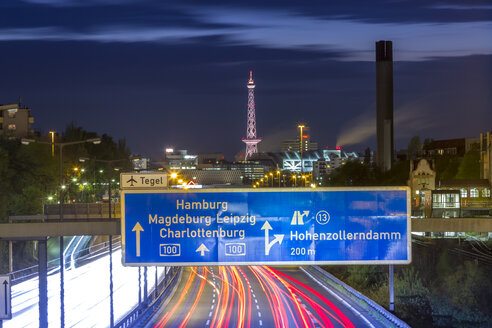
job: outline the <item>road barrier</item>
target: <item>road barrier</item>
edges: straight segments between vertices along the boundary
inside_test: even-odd
[[[310,266],[306,267],[301,267],[301,269],[313,275],[318,278],[323,282],[335,287],[335,288],[351,298],[360,306],[376,315],[375,317],[381,321],[388,327],[410,328],[410,326],[387,310],[375,302],[341,281],[318,266]]]
[[[155,287],[160,291],[159,295],[155,296],[155,289],[150,295],[149,299],[145,302],[141,303],[117,323],[113,326],[116,328],[128,328],[143,327],[147,321],[161,305],[164,301],[166,297],[171,296],[173,287],[178,281],[178,277],[182,270],[182,267],[170,267],[169,271],[167,271],[163,280]]]

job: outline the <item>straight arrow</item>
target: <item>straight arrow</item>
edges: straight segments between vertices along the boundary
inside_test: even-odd
[[[203,256],[205,255],[205,252],[209,252],[209,250],[203,243],[197,248],[196,252],[200,252],[200,255]]]
[[[8,283],[6,279],[3,283],[4,285],[4,286],[5,304],[4,302],[5,306],[5,315],[9,314],[8,313],[8,306],[7,301],[8,303],[8,297],[7,293],[8,289],[7,290]]]
[[[138,221],[133,228],[132,231],[136,232],[136,256],[139,257],[140,257],[140,235],[141,231],[145,231],[144,230]]]

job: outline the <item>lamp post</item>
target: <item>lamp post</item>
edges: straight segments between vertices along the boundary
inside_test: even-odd
[[[278,180],[278,185],[280,189],[280,182],[281,184],[280,177],[280,172],[278,169],[276,172]]]
[[[101,143],[101,138],[91,138],[83,140],[76,141],[62,142],[53,142],[54,138],[54,133],[51,133],[52,137],[52,142],[46,142],[33,139],[22,138],[20,143],[27,145],[31,143],[35,143],[52,145],[52,148],[58,145],[59,151],[59,181],[60,185],[59,214],[59,220],[62,221],[63,219],[63,202],[64,204],[63,195],[63,191],[64,187],[63,180],[63,148],[67,146],[86,143],[90,143],[97,144]],[[64,244],[63,235],[62,235],[59,242],[60,246],[60,314],[60,327],[64,328],[65,321],[64,310]]]
[[[295,174],[291,177],[293,177],[295,184],[294,188],[295,186],[296,188],[296,183],[297,175]]]
[[[305,126],[306,125],[300,124],[299,123],[298,127],[300,130],[300,150],[301,168],[301,176],[303,173],[303,130]]]
[[[129,160],[126,158],[111,160],[94,159],[82,157],[78,161],[83,162],[90,160],[101,163],[105,163],[107,167],[108,195],[108,219],[111,220],[111,212],[112,214],[111,201],[112,197],[111,190],[111,168],[114,163],[125,161]],[[113,328],[114,326],[113,288],[112,265],[112,235],[109,235],[109,256],[110,262],[109,260],[110,266],[109,268],[110,272],[110,327]]]
[[[273,174],[271,171],[269,174],[271,177],[271,183],[273,189],[274,186],[274,181]]]

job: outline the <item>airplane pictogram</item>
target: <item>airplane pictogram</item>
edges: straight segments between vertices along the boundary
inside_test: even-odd
[[[127,183],[130,183],[130,186],[133,187],[135,182],[136,184],[137,182],[138,181],[133,178],[133,174],[130,179],[130,180],[127,181]]]

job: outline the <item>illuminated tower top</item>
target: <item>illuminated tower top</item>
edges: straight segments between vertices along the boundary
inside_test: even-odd
[[[250,89],[255,88],[255,86],[254,81],[252,75],[253,73],[250,69],[250,78],[249,78],[247,87]]]

